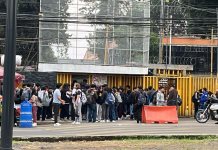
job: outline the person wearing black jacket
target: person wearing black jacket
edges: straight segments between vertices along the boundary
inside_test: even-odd
[[[96,87],[95,85],[91,85],[90,89],[87,90],[87,95],[86,93],[87,98],[87,102],[88,114],[88,122],[92,122],[95,123],[96,121],[96,117],[97,111],[96,102],[98,97],[96,91]]]
[[[97,117],[96,117],[98,122],[100,122],[102,119],[102,104],[104,103],[103,94],[103,89],[104,88],[100,87],[97,92],[98,97],[96,101],[97,105],[96,103],[97,107]]]
[[[69,119],[69,109],[71,98],[69,91],[69,86],[68,84],[64,84],[61,91],[61,99],[64,100],[64,104],[61,105],[61,108],[60,117],[62,120],[66,118],[67,119]]]

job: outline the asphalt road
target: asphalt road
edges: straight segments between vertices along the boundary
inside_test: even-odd
[[[135,135],[133,136],[140,135],[167,135],[165,136],[174,135],[218,135],[218,125],[214,121],[210,121],[205,124],[201,124],[197,123],[194,119],[187,119],[181,118],[183,119],[179,119],[179,124],[137,124],[136,121],[132,121],[128,120],[118,121],[115,123],[83,123],[79,125],[72,125],[71,122],[63,122],[61,126],[57,127],[53,126],[52,122],[44,123],[33,128],[24,128],[14,127],[14,137],[28,138],[31,137],[61,137],[84,136],[128,136]]]

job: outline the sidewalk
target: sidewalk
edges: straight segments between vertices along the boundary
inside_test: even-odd
[[[104,136],[108,137],[121,136],[172,136],[170,135],[176,136],[199,135],[211,135],[218,136],[218,126],[215,122],[211,121],[205,124],[201,124],[197,123],[194,119],[180,118],[179,120],[179,124],[137,124],[136,121],[132,121],[128,120],[118,121],[115,123],[87,123],[85,122],[79,125],[72,125],[71,122],[60,122],[62,125],[58,127],[53,127],[53,121],[39,122],[37,127],[31,128],[24,128],[14,127],[14,137],[19,138],[43,138],[48,137],[46,138],[68,137],[100,137]]]

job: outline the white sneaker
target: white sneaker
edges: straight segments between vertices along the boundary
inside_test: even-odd
[[[74,122],[73,120],[72,124],[76,124],[75,120]]]
[[[106,120],[107,123],[111,122],[109,121],[111,120]]]
[[[54,121],[54,118],[51,118],[52,121]]]
[[[106,121],[104,120],[99,121],[103,123]]]
[[[117,121],[114,120],[111,122],[115,123]]]
[[[37,123],[33,123],[32,126],[35,127],[37,126]]]
[[[79,122],[74,123],[78,125],[82,123]]]
[[[54,126],[61,126],[61,124],[59,123],[55,123]]]

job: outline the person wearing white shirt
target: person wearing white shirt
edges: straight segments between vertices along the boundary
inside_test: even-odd
[[[157,94],[157,99],[156,97],[157,101],[157,106],[164,106],[165,105],[164,92],[164,90],[165,92],[164,87],[159,87]]]

